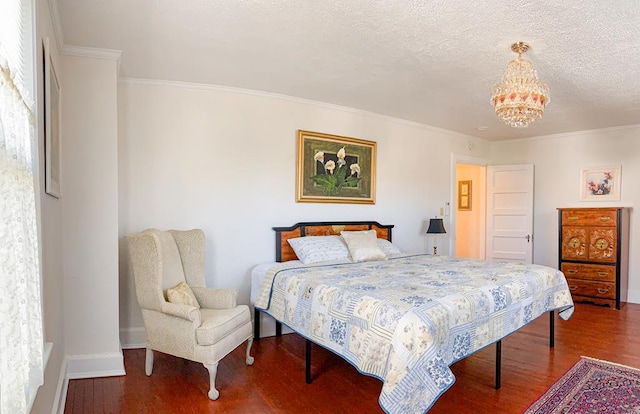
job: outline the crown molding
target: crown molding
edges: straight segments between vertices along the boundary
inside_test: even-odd
[[[494,141],[496,143],[506,143],[530,141],[535,141],[557,139],[567,138],[582,135],[586,135],[598,133],[604,133],[614,131],[640,128],[640,124],[632,124],[630,125],[614,126],[612,127],[596,128],[584,130],[579,130],[546,135],[542,135],[524,138],[519,138],[506,140]]]
[[[120,78],[119,82],[125,84],[132,84],[162,86],[208,91],[214,91],[254,96],[281,100],[299,103],[321,107],[329,109],[352,113],[379,119],[391,121],[429,131],[480,141],[485,141],[484,139],[450,130],[440,128],[407,120],[364,110],[329,103],[269,92],[233,87],[218,85],[176,81],[150,79],[136,78]]]
[[[48,0],[48,6],[50,15],[53,27],[57,50],[61,50],[64,45],[64,36],[60,17],[58,4],[57,0]]]
[[[120,73],[120,66],[122,50],[103,49],[69,45],[64,45],[60,52],[63,55],[70,56],[94,58],[95,59],[101,59],[115,61],[117,65],[117,72]]]

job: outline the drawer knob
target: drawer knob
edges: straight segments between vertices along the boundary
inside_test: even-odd
[[[603,277],[605,277],[609,274],[606,272],[598,272],[598,274],[597,272],[598,276]]]
[[[599,288],[597,289],[599,293],[604,294],[608,292],[610,290],[607,288]]]
[[[567,218],[567,219],[571,221],[575,221],[579,219],[579,217],[575,216],[571,216]]]
[[[601,217],[599,218],[601,222],[606,222],[611,220],[611,217]]]
[[[574,291],[578,289],[578,286],[569,286],[569,290],[572,291]]]
[[[577,274],[578,272],[578,270],[572,269],[570,270],[568,270],[567,273],[570,274]]]

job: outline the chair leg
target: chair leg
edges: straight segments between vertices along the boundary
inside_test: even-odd
[[[219,392],[215,387],[215,380],[217,372],[218,364],[218,362],[217,362],[213,364],[203,364],[208,370],[209,371],[210,379],[210,390],[208,394],[209,399],[213,400],[217,400],[219,397]]]
[[[145,372],[147,376],[151,376],[153,369],[154,357],[153,350],[147,348],[146,351],[145,368]]]
[[[254,361],[254,356],[253,358],[250,354],[250,352],[253,342],[253,338],[249,338],[247,342],[246,357],[246,364],[249,366],[253,365]]]

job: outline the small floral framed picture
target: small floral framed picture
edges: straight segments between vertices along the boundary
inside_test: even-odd
[[[322,133],[298,130],[298,141],[296,202],[344,203],[352,203],[375,204],[375,196],[376,142]]]
[[[582,169],[580,176],[580,201],[620,201],[620,192],[621,170],[620,166],[613,167]]]

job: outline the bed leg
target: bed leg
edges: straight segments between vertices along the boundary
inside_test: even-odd
[[[553,310],[549,312],[550,318],[550,348],[554,348],[555,342],[554,333],[555,317],[555,313]]]
[[[282,323],[278,321],[276,321],[276,336],[278,337],[282,335]]]
[[[254,308],[254,340],[259,342],[260,338],[260,311],[256,308]]]
[[[311,341],[307,339],[306,338],[305,355],[305,381],[308,385],[312,383],[311,372]]]
[[[496,342],[496,357],[495,378],[495,390],[500,389],[501,385],[501,344],[502,346],[501,340],[500,340]]]

